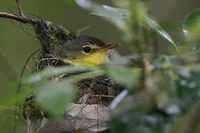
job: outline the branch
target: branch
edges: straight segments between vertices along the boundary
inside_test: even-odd
[[[22,23],[27,23],[34,24],[35,22],[35,20],[29,18],[24,15],[23,12],[22,7],[20,3],[20,0],[16,0],[17,6],[19,11],[19,15],[17,15],[5,12],[0,12],[0,17],[5,18],[11,19],[17,21],[21,22]]]
[[[195,132],[195,130],[198,126],[200,122],[200,114],[199,116],[200,110],[200,103],[197,103],[197,104],[188,121],[186,124],[186,127],[182,129],[184,130],[180,132],[182,133],[190,133]]]
[[[26,18],[28,17],[23,16],[19,15],[21,16],[13,14],[5,12],[0,12],[0,17],[5,18],[6,18],[18,21],[24,23],[31,23],[32,24],[36,22],[32,19]]]

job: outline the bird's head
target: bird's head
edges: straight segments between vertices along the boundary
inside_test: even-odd
[[[102,41],[99,39],[93,37],[87,36],[81,36],[65,43],[62,49],[62,57],[64,57],[63,61],[64,63],[73,64],[78,64],[92,66],[96,66],[105,63],[109,61],[108,52],[109,50],[114,48],[118,46],[119,45],[115,43],[111,44],[107,44]]]

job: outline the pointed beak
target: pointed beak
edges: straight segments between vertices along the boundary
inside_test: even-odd
[[[113,49],[119,46],[119,44],[115,43],[111,43],[113,44],[108,44],[100,49],[100,51],[106,52],[107,51],[111,49]]]

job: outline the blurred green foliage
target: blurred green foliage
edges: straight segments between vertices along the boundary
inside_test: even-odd
[[[48,68],[41,72],[35,74],[28,78],[28,83],[37,87],[38,92],[36,98],[40,106],[54,115],[59,116],[64,111],[65,107],[73,98],[75,94],[72,83],[75,81],[93,76],[98,76],[107,73],[120,84],[124,85],[128,88],[136,89],[144,83],[140,80],[148,80],[147,88],[141,88],[135,93],[130,92],[129,96],[135,101],[132,103],[125,103],[132,108],[122,111],[122,114],[113,117],[110,123],[111,127],[111,131],[118,133],[124,132],[151,133],[160,133],[175,132],[186,133],[199,132],[198,128],[199,122],[192,119],[198,116],[199,97],[200,77],[198,46],[199,42],[199,9],[192,12],[185,20],[181,19],[181,24],[175,28],[183,26],[180,32],[183,30],[187,34],[185,39],[183,35],[179,40],[176,36],[171,38],[167,30],[163,29],[155,20],[148,16],[155,15],[148,10],[153,10],[148,6],[155,3],[148,1],[142,2],[138,0],[114,0],[112,6],[105,1],[106,5],[102,6],[94,3],[87,7],[91,12],[84,12],[77,6],[73,0],[46,1],[23,1],[23,6],[28,14],[38,14],[56,23],[59,23],[71,29],[80,29],[89,25],[90,29],[84,33],[94,36],[99,36],[106,41],[120,42],[124,39],[124,49],[120,50],[122,52],[138,52],[142,58],[146,58],[146,47],[150,47],[145,40],[144,32],[150,32],[149,36],[151,39],[155,36],[150,35],[156,32],[168,41],[154,41],[158,45],[153,45],[153,50],[156,46],[163,47],[164,51],[160,48],[159,54],[166,53],[164,44],[170,42],[177,51],[179,46],[180,51],[185,51],[178,54],[171,49],[169,53],[172,55],[164,56],[160,56],[159,58],[148,60],[152,65],[154,70],[146,70],[145,66],[138,68],[128,68],[121,66],[114,68],[109,64],[104,68],[67,67],[61,68]],[[34,42],[34,34],[31,27],[25,27],[27,32],[32,34],[31,38],[23,32],[20,24],[15,25],[6,20],[1,19],[0,23],[1,29],[0,33],[1,47],[0,52],[5,63],[1,65],[1,71],[2,75],[0,78],[1,88],[1,106],[0,131],[5,132],[10,132],[16,126],[18,132],[24,131],[24,125],[18,117],[16,125],[14,121],[15,116],[13,110],[18,110],[10,107],[16,100],[15,96],[18,82],[15,83],[19,76],[23,63],[32,51],[39,48],[38,42]],[[59,75],[65,73],[80,70],[92,70],[89,75],[84,75],[80,77],[74,77],[68,82],[64,81],[52,82],[45,80],[50,77]],[[0,9],[5,11],[7,6],[16,4],[4,0],[0,2]],[[184,45],[192,45],[195,43],[195,51],[192,51]],[[177,118],[184,118],[184,127],[175,125],[182,125],[181,121],[176,121]],[[29,72],[35,67],[31,62],[27,67]],[[16,73],[9,75],[5,68]],[[112,23],[104,22],[98,15],[109,21]],[[144,97],[148,95],[150,98],[147,100],[140,100]],[[149,54],[153,56],[155,51],[151,50]],[[138,101],[134,97],[142,98]],[[135,106],[136,102],[138,102],[139,106]],[[115,108],[116,110],[120,109],[120,106]],[[31,74],[25,73],[26,77]],[[188,3],[195,3],[193,0]],[[95,16],[88,16],[89,13]],[[79,1],[79,6],[83,7]],[[190,113],[193,110],[197,110],[197,113],[194,111]],[[123,32],[124,38],[121,37]],[[47,95],[48,90],[48,99],[46,99]],[[189,113],[188,117],[184,116]],[[55,9],[59,6],[59,10]],[[119,29],[112,25],[116,25]],[[145,75],[145,71],[149,72]],[[160,10],[163,7],[159,6]],[[63,103],[58,102],[63,100]],[[48,2],[48,8],[46,5]],[[180,41],[175,43],[178,40]]]
[[[41,86],[39,89],[38,95],[36,97],[36,101],[42,108],[51,113],[52,113],[51,115],[59,117],[61,113],[62,114],[63,114],[67,104],[71,102],[72,102],[73,99],[75,95],[74,88],[70,83],[65,80],[62,81],[49,83],[48,85]]]

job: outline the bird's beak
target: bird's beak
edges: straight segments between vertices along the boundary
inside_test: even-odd
[[[99,50],[105,52],[111,49],[115,48],[119,46],[119,44],[115,43],[111,43],[113,44],[108,44]]]

